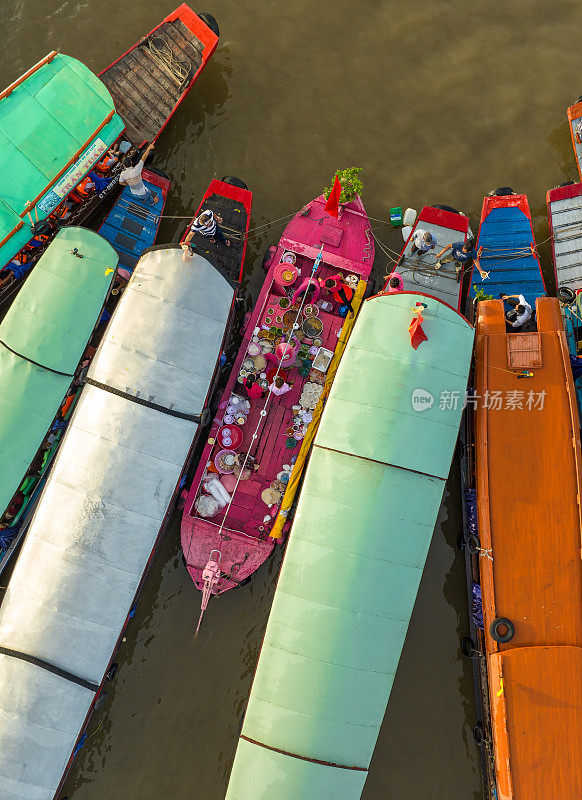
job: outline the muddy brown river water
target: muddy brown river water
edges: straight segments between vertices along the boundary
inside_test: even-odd
[[[577,176],[564,109],[582,93],[579,46],[582,6],[577,0],[318,0],[210,0],[197,11],[210,11],[220,23],[221,40],[215,56],[159,141],[155,163],[169,173],[174,182],[165,213],[182,217],[194,208],[211,178],[229,174],[242,177],[254,192],[252,228],[293,213],[328,185],[336,167],[363,166],[364,201],[377,237],[391,248],[400,247],[399,234],[386,224],[390,207],[445,203],[468,213],[476,232],[484,193],[503,184],[528,194],[538,242],[547,240],[545,190]],[[239,729],[280,564],[280,551],[255,576],[251,584],[212,602],[199,637],[193,638],[200,600],[182,565],[178,548],[179,519],[175,516],[154,565],[119,657],[120,667],[103,707],[93,716],[86,745],[77,757],[63,794],[74,800],[223,800]],[[474,719],[470,665],[461,658],[457,645],[467,626],[463,560],[455,546],[461,524],[457,468],[452,469],[386,716],[363,795],[364,800],[472,800],[479,796],[478,758],[471,732]],[[173,9],[174,0],[0,0],[0,85],[6,85],[52,49],[59,49],[100,71]],[[279,239],[281,222],[250,238],[244,290],[248,308],[257,296],[262,278],[261,259],[267,246]],[[172,238],[179,223],[165,219],[160,240]],[[387,261],[377,247],[375,275],[382,275]],[[547,243],[540,248],[548,268],[550,253]]]

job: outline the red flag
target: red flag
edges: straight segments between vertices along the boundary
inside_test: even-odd
[[[337,219],[338,217],[339,202],[342,188],[336,173],[333,186],[325,206],[325,211]]]
[[[412,321],[408,329],[410,334],[412,348],[416,350],[421,343],[428,340],[428,338],[422,328],[423,317],[420,312]]]

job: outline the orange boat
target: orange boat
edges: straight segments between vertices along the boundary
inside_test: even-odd
[[[480,661],[485,714],[480,737],[490,782],[486,796],[507,800],[569,800],[582,797],[582,609],[580,429],[568,351],[558,299],[541,297],[536,300],[537,331],[507,333],[502,299],[478,303],[475,361],[475,406],[474,415],[478,537],[472,548],[476,578],[481,586],[483,626],[472,654]]]
[[[582,97],[579,97],[575,103],[567,109],[567,117],[579,174],[582,181]]]

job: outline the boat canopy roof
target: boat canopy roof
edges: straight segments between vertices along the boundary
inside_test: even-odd
[[[31,224],[27,212],[31,212],[33,220],[46,218],[91,167],[98,161],[124,128],[124,123],[115,112],[113,101],[106,87],[88,68],[74,58],[60,54],[51,54],[0,94],[0,266],[6,264],[31,237]]]
[[[375,297],[365,302],[339,367],[323,415],[305,478],[261,651],[227,793],[227,800],[285,800],[312,796],[322,800],[354,800],[360,797],[403,645],[458,434],[462,401],[441,408],[438,398],[442,392],[456,392],[461,399],[466,388],[474,331],[465,319],[448,306],[426,295],[406,293]],[[416,302],[426,302],[424,329],[429,339],[415,351],[411,347],[408,329]],[[412,402],[419,391],[436,399],[416,412]]]
[[[0,642],[4,647],[40,658],[86,683],[100,684],[125,622],[197,430],[197,423],[183,416],[202,411],[218,360],[234,294],[233,284],[199,254],[186,267],[179,248],[152,250],[141,257],[92,363],[87,383],[72,417],[16,565],[0,613]],[[0,653],[0,800],[52,800],[92,701],[95,691],[37,665]],[[138,397],[146,404],[136,403],[126,395]],[[117,394],[103,389],[103,385],[117,389]]]
[[[104,304],[118,257],[111,245],[96,233],[85,229],[72,227],[62,229],[49,246],[13,302],[0,326],[0,476],[0,516],[18,488],[59,408]],[[79,258],[71,252],[75,247],[84,258]]]

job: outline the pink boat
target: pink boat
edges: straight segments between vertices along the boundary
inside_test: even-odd
[[[181,540],[185,564],[198,589],[203,590],[203,610],[210,596],[217,595],[246,582],[271,553],[275,544],[284,540],[269,535],[325,379],[346,315],[351,314],[350,301],[360,280],[367,281],[373,264],[374,246],[369,221],[360,198],[342,206],[337,220],[324,211],[325,199],[322,195],[305,206],[288,224],[277,247],[272,249],[266,266],[268,273],[249,322],[190,489],[186,497],[181,529]],[[251,399],[243,386],[251,375],[256,375],[264,396]]]

